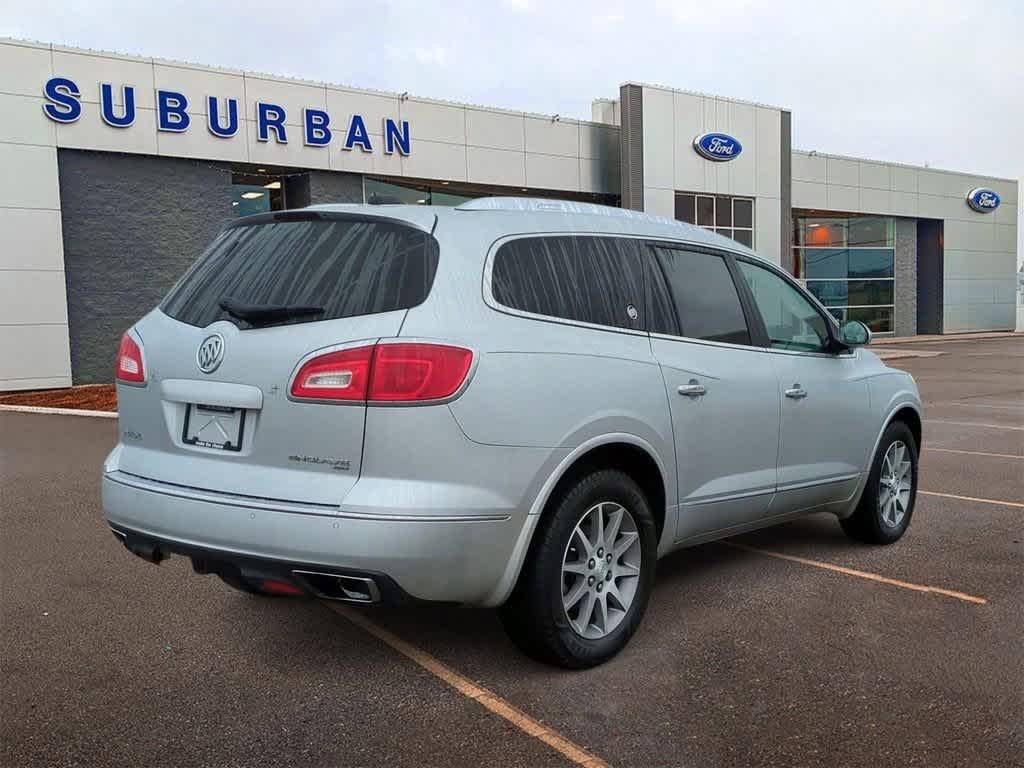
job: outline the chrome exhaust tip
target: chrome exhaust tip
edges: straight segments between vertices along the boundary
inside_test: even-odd
[[[369,577],[352,576],[302,570],[293,570],[291,574],[318,598],[352,603],[367,604],[373,604],[381,602],[381,595],[378,587],[373,578]]]

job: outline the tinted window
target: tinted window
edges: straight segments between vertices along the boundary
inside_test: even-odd
[[[831,248],[806,248],[803,252],[802,275],[805,279],[892,278],[894,273],[894,249],[886,248],[839,249]]]
[[[225,312],[217,303],[223,299],[232,299],[239,304],[324,307],[323,313],[282,320],[274,324],[316,321],[390,311],[414,306],[426,299],[438,264],[438,245],[430,234],[395,222],[318,219],[240,225],[224,230],[160,305],[166,314],[185,323],[203,327],[221,318],[248,327]]]
[[[739,296],[724,258],[713,254],[656,247],[656,253],[674,302],[678,319],[678,329],[671,327],[651,327],[652,331],[682,335],[687,337],[712,341],[749,345],[751,340]],[[652,296],[656,298],[657,293],[652,287]]]
[[[771,347],[780,349],[818,351],[826,346],[828,339],[826,321],[809,300],[794,286],[770,270],[744,261],[738,261],[738,265],[750,288],[765,325]]]
[[[510,241],[500,247],[495,257],[492,270],[492,289],[495,300],[504,306],[537,314],[620,328],[642,328],[643,282],[639,245],[633,240],[618,238],[562,236],[520,238]]]

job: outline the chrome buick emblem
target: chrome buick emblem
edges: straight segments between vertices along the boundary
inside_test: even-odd
[[[225,342],[223,336],[217,332],[203,339],[196,352],[196,363],[201,372],[209,374],[216,370],[222,361],[224,353]]]

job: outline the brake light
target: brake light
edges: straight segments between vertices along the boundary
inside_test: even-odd
[[[457,392],[464,382],[471,366],[473,355],[472,350],[446,345],[418,343],[399,343],[368,346],[328,353],[306,362],[293,381],[291,392],[293,397],[307,399],[376,402],[407,402],[430,401],[446,398]]]
[[[374,347],[368,346],[328,353],[313,359],[304,364],[293,382],[291,389],[292,396],[298,398],[349,401],[365,401]]]
[[[455,393],[466,379],[472,360],[472,351],[463,348],[443,345],[408,343],[377,345],[373,365],[368,400],[373,401],[413,401],[442,399]]]
[[[118,351],[116,369],[116,380],[131,383],[145,383],[145,371],[140,347],[127,331],[122,337]]]

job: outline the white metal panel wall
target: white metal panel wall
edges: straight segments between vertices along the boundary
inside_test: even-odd
[[[755,197],[755,250],[778,264],[781,260],[782,109],[643,84],[643,195],[645,212],[674,217],[674,196],[676,191]],[[724,132],[739,140],[744,150],[736,159],[726,162],[711,162],[696,153],[692,145],[694,137],[705,132]]]
[[[0,187],[0,390],[70,385],[71,377],[56,148],[71,148],[377,174],[388,176],[614,194],[619,192],[619,128],[613,125],[486,108],[315,82],[294,80],[185,63],[0,39],[0,165],[8,182]],[[80,87],[81,117],[71,124],[54,124],[43,115],[43,89],[49,77],[69,77]],[[189,130],[179,133],[156,130],[156,89],[177,91],[188,97]],[[100,118],[100,83],[111,83],[118,115],[123,104],[122,85],[135,87],[136,118],[131,126],[116,129]],[[257,140],[256,101],[278,104],[286,110],[287,143]],[[225,110],[227,99],[237,99],[239,124],[236,136],[221,139],[207,129],[207,97],[216,96]],[[303,108],[325,109],[330,115],[333,140],[328,147],[305,146],[302,133]],[[409,121],[412,150],[408,156],[384,153],[383,118]],[[363,116],[374,151],[342,150],[343,137],[353,113]]]
[[[1010,180],[805,152],[793,151],[793,208],[800,208],[935,219],[944,221],[944,277],[943,296],[944,332],[1013,330],[1016,324],[1016,299],[1018,183]],[[967,192],[977,187],[990,187],[1003,198],[997,211],[982,215],[966,205]]]
[[[49,46],[0,44],[0,165],[5,181],[0,187],[0,390],[70,386],[71,378],[55,127],[42,113],[42,85],[53,73]]]

